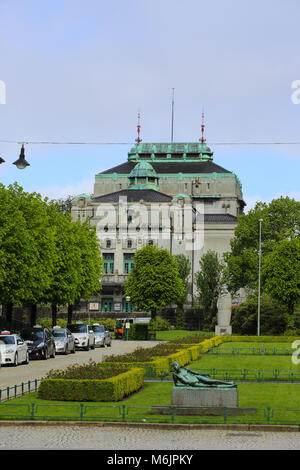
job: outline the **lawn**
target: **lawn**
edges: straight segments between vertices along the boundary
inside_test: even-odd
[[[189,337],[190,336],[200,335],[206,338],[210,338],[214,336],[213,332],[194,331],[178,330],[166,330],[162,331],[157,331],[156,334],[156,340],[161,341],[172,341],[180,339]]]
[[[151,414],[151,406],[169,406],[171,402],[171,391],[174,386],[173,382],[145,382],[142,389],[119,402],[85,403],[52,401],[37,399],[37,393],[32,393],[0,404],[0,419],[17,419],[80,420],[152,422],[197,423],[271,423],[300,424],[300,384],[292,383],[278,383],[259,382],[255,379],[251,382],[238,382],[239,406],[247,408],[257,408],[256,412],[233,416],[173,416],[157,415]],[[299,372],[299,366],[292,364],[291,356],[259,355],[221,355],[203,354],[200,359],[189,364],[188,367],[195,370],[205,370],[211,374],[211,370],[239,370],[253,369],[263,371],[286,370]],[[159,332],[160,340],[164,337],[166,341],[186,337],[187,333],[192,335],[196,332],[170,330],[166,332]],[[233,343],[223,343],[220,348],[257,347],[259,343],[251,342],[245,342]],[[278,343],[272,343],[272,347],[285,347],[289,344],[278,341]]]
[[[30,414],[33,408],[35,419],[64,420],[79,419],[82,413],[82,420],[94,420],[103,421],[112,420],[117,421],[121,420],[140,422],[144,420],[148,422],[171,422],[172,416],[156,415],[151,414],[151,405],[167,406],[171,404],[171,391],[174,385],[169,382],[145,382],[142,390],[119,402],[91,403],[61,402],[42,400],[37,398],[37,393],[32,393],[9,401],[0,405],[0,413],[1,419],[23,419],[30,419]],[[239,407],[249,407],[257,408],[257,412],[243,415],[228,417],[226,422],[235,422],[239,423],[246,422],[266,422],[266,411],[267,407],[271,408],[274,416],[278,421],[288,423],[292,421],[300,423],[300,384],[238,383]],[[190,422],[195,423],[207,422],[218,423],[224,422],[224,417],[204,416],[195,417],[191,416],[174,416],[173,422],[178,423]]]

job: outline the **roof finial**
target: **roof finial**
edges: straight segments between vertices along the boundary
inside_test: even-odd
[[[137,132],[138,136],[137,134],[137,139],[135,140],[137,143],[138,144],[143,140],[141,139],[140,138],[140,127],[141,129],[140,122],[140,112],[138,112],[138,117]]]
[[[202,109],[202,117],[201,132],[201,139],[199,139],[202,144],[207,140],[205,139],[204,138],[204,130],[205,126],[204,121],[204,112]]]

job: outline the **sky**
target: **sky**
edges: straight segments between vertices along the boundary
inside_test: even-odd
[[[299,26],[300,4],[298,0],[209,0],[92,0],[0,0],[0,155],[5,161],[0,167],[0,182],[6,186],[17,181],[27,192],[40,192],[44,198],[57,199],[82,193],[93,194],[94,175],[127,160],[127,154],[136,139],[137,113],[141,114],[141,137],[144,142],[169,142],[171,138],[171,114],[172,92],[174,87],[174,142],[197,142],[201,136],[201,114],[205,113],[205,137],[214,154],[214,162],[237,175],[241,181],[247,211],[258,201],[269,202],[275,198],[288,196],[300,201],[300,49],[300,30]],[[30,166],[20,171],[12,163],[18,158],[22,141],[26,143],[25,154]]]

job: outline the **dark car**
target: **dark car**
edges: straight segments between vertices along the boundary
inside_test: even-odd
[[[54,358],[55,356],[55,342],[50,330],[39,325],[35,325],[34,327],[25,328],[21,330],[20,335],[26,343],[28,348],[29,358],[40,358],[45,360],[49,358],[49,357]]]

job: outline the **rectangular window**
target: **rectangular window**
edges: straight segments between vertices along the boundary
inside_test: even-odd
[[[113,274],[114,272],[114,254],[112,253],[105,253],[103,254],[104,262],[104,273],[107,274]]]
[[[125,253],[123,256],[123,270],[124,274],[129,274],[133,268],[134,266],[134,262],[133,257],[134,259],[134,253]]]

